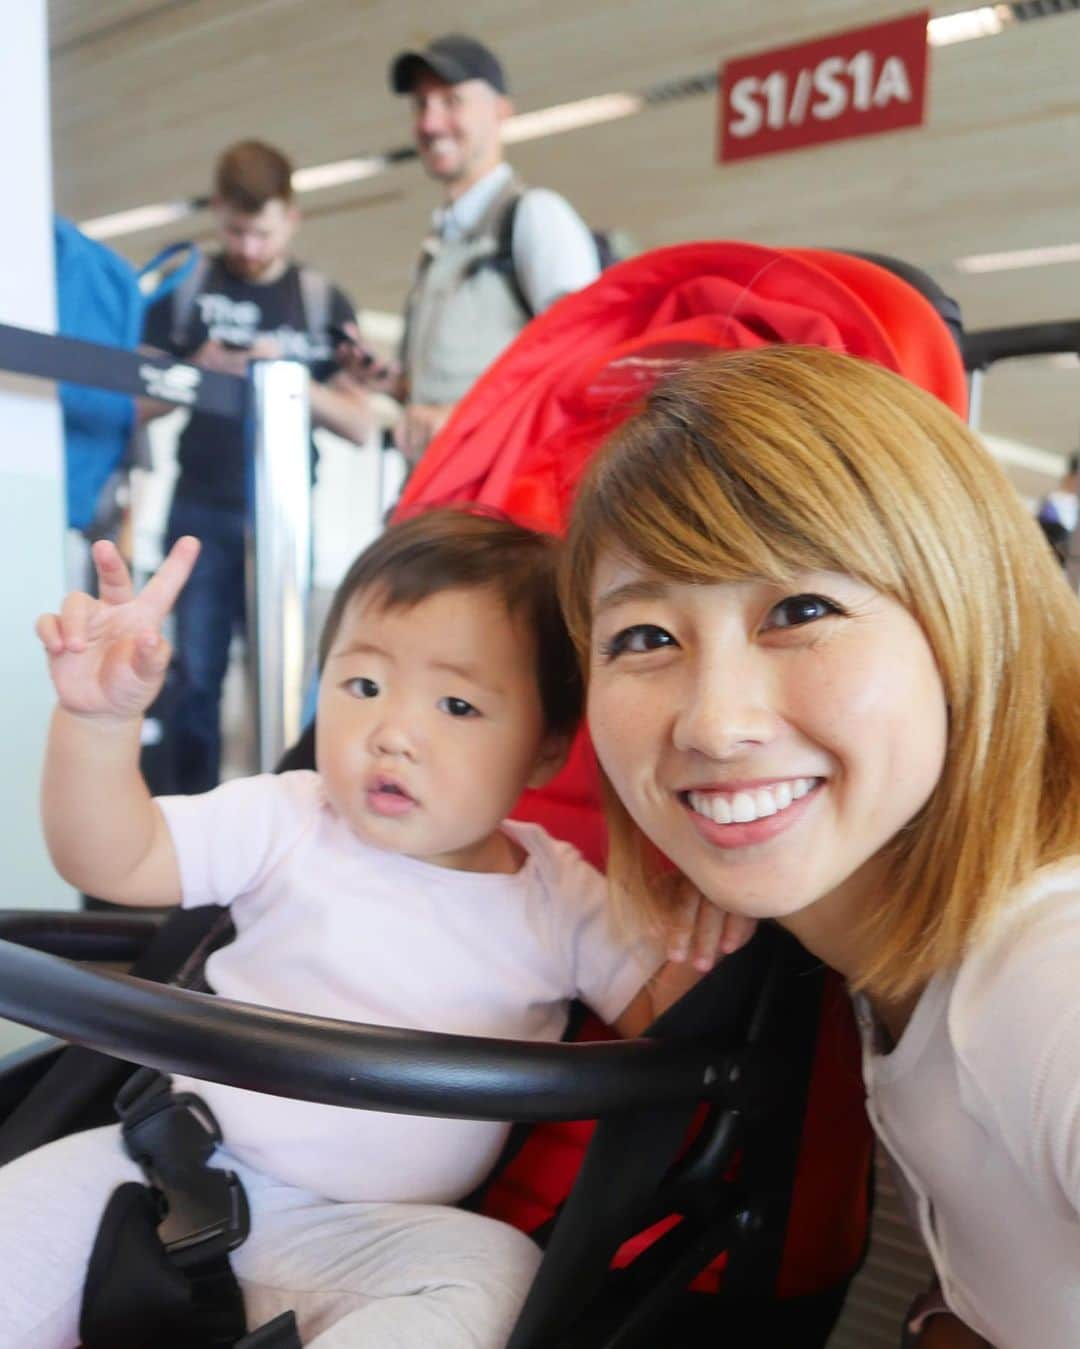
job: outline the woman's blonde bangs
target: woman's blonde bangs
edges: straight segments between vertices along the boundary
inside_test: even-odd
[[[602,553],[624,555],[666,579],[688,582],[735,580],[755,576],[783,583],[802,570],[833,570],[848,573],[903,602],[921,617],[919,597],[910,592],[912,575],[927,568],[939,576],[953,568],[941,535],[966,533],[965,550],[978,536],[974,521],[946,517],[944,502],[957,492],[948,467],[924,452],[929,434],[919,391],[876,367],[815,348],[784,348],[725,354],[699,363],[654,392],[643,411],[620,428],[597,457],[582,487],[570,532],[565,582],[575,618],[585,616],[595,562]],[[933,528],[926,528],[925,511],[904,509],[912,496],[937,507]],[[959,457],[971,452],[966,438]]]

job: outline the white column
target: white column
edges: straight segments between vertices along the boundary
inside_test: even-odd
[[[0,907],[75,907],[76,895],[53,871],[42,841],[38,809],[40,767],[52,693],[32,624],[41,610],[56,607],[63,585],[64,494],[62,434],[59,407],[51,383],[0,374],[0,733]],[[8,185],[0,220],[0,322],[52,331],[56,328],[52,228],[52,162],[50,138],[46,0],[10,0],[4,7],[3,39],[0,43],[0,158]],[[0,1022],[0,1050],[9,1047],[22,1033]]]

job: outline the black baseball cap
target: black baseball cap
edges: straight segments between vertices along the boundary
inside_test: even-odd
[[[484,80],[500,94],[507,94],[506,78],[500,62],[488,48],[478,41],[462,34],[448,34],[432,40],[425,49],[400,52],[392,61],[389,73],[390,85],[393,92],[400,95],[410,93],[418,75],[427,70],[449,84],[457,84],[472,79]]]

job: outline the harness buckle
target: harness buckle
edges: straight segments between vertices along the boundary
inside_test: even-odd
[[[223,1136],[210,1108],[194,1093],[174,1093],[167,1077],[153,1070],[141,1069],[124,1085],[116,1100],[126,1150],[141,1168],[149,1185],[158,1194],[162,1214],[157,1233],[166,1251],[182,1270],[226,1256],[246,1239],[250,1229],[250,1216],[244,1189],[235,1173],[208,1165]]]

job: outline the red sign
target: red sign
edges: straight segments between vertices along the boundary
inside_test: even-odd
[[[743,159],[835,140],[880,133],[923,123],[926,87],[928,10],[893,21],[851,30],[814,41],[726,62],[722,70],[718,152],[720,162]]]

